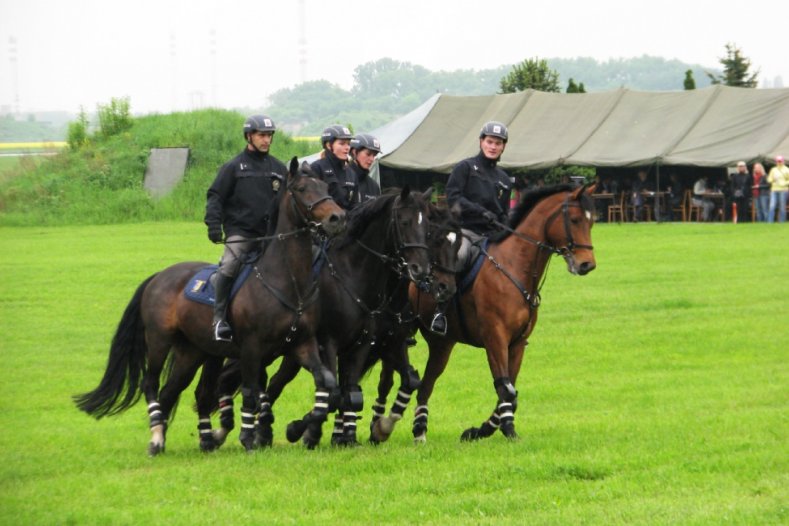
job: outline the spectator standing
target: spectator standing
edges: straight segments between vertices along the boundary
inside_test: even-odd
[[[776,165],[770,170],[767,181],[771,184],[771,188],[768,217],[768,222],[771,223],[775,221],[776,207],[778,211],[778,222],[786,222],[786,216],[787,192],[789,192],[789,169],[784,164],[784,157],[779,155],[775,159]]]
[[[750,199],[751,176],[748,172],[746,163],[740,160],[737,164],[737,172],[733,174],[730,180],[732,201],[736,208],[736,222],[748,222],[748,214]]]

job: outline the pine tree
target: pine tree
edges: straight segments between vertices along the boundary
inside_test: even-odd
[[[733,43],[726,44],[727,55],[725,58],[721,58],[720,61],[724,68],[723,76],[719,77],[708,72],[707,74],[713,84],[723,84],[728,86],[754,88],[758,85],[757,77],[758,79],[759,69],[751,74],[749,70],[751,66],[751,61],[747,58],[743,56],[741,50]]]
[[[513,93],[530,89],[547,92],[560,93],[560,88],[558,82],[559,75],[556,71],[550,70],[546,60],[539,60],[535,58],[522,61],[520,64],[514,66],[511,72],[505,77],[501,79],[500,84],[501,93]]]

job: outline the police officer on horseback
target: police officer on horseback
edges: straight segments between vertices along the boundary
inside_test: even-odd
[[[350,147],[350,143],[353,136],[349,128],[336,124],[324,129],[321,136],[322,149],[321,158],[313,162],[310,167],[317,177],[327,183],[329,187],[329,193],[336,203],[344,209],[349,210],[359,202],[358,183],[355,173],[348,167]]]
[[[243,124],[243,132],[247,145],[244,151],[222,166],[207,193],[207,201],[204,221],[208,228],[208,238],[215,243],[223,243],[223,230],[225,247],[214,282],[216,297],[213,316],[213,334],[216,341],[232,341],[232,331],[227,321],[227,310],[230,292],[235,279],[247,254],[260,247],[260,237],[266,236],[269,220],[269,209],[287,175],[286,166],[269,152],[276,129],[274,122],[267,115],[252,115]]]
[[[370,170],[374,162],[376,157],[381,151],[381,145],[377,138],[368,134],[359,134],[350,141],[350,150],[352,159],[350,165],[350,169],[355,175],[358,185],[358,198],[360,203],[377,197],[381,195],[381,191],[380,186],[377,181],[370,176]]]
[[[449,207],[458,209],[460,213],[460,220],[464,235],[458,258],[459,263],[463,263],[469,253],[470,245],[495,232],[499,229],[498,225],[505,223],[508,213],[512,184],[508,175],[497,165],[508,141],[508,129],[502,122],[489,121],[480,129],[479,140],[480,152],[475,156],[462,160],[453,168],[446,185],[446,194]],[[445,335],[447,328],[447,321],[443,311],[445,307],[440,305],[431,323],[431,331]]]

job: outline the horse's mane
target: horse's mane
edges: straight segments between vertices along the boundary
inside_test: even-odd
[[[285,195],[288,194],[287,188],[285,186],[286,183],[281,186],[276,199],[272,201],[269,210],[269,218],[267,232],[267,236],[272,236],[276,233],[278,222],[280,203],[285,199]]]
[[[514,230],[533,209],[537,203],[547,197],[560,192],[571,191],[576,187],[568,184],[558,184],[546,186],[531,190],[525,193],[516,207],[511,213],[508,222],[508,226]],[[505,230],[497,232],[490,236],[491,242],[500,242],[511,234]]]
[[[455,215],[452,214],[449,208],[441,207],[429,202],[428,207],[429,215],[431,223],[443,225],[450,229],[460,230],[460,224]]]
[[[364,202],[358,205],[346,213],[347,224],[345,232],[342,236],[338,248],[347,245],[363,236],[368,226],[373,223],[375,218],[383,211],[391,207],[394,201],[400,193],[399,189],[394,188],[386,191],[379,197]]]

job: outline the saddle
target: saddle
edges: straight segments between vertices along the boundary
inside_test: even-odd
[[[209,265],[199,270],[187,283],[184,289],[184,294],[187,299],[195,302],[213,306],[215,301],[214,275],[218,269],[218,265]],[[229,301],[233,299],[239,290],[251,273],[252,267],[252,263],[245,263],[242,267],[232,286]]]
[[[214,276],[218,268],[218,265],[209,265],[200,269],[187,283],[184,289],[184,295],[189,300],[208,305],[213,306],[215,302]],[[254,250],[245,255],[242,266],[237,276],[234,281],[228,300],[229,303],[235,296],[250,274],[253,266],[262,255],[262,251],[258,250]]]
[[[469,230],[463,229],[463,240],[458,255],[458,272],[457,279],[458,293],[461,294],[471,287],[484,261],[486,252],[489,242],[488,238]]]

